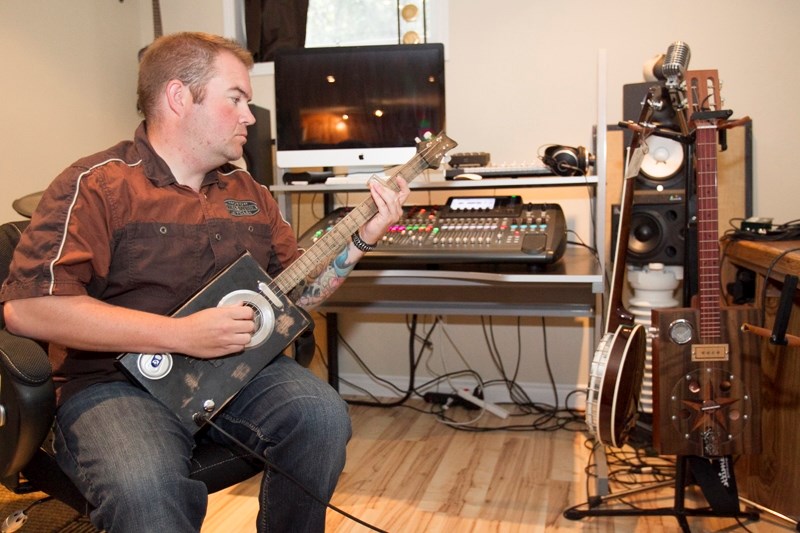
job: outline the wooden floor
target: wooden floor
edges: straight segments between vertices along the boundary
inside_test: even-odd
[[[504,431],[471,432],[455,429],[437,420],[433,415],[402,407],[390,409],[354,406],[351,411],[355,434],[348,447],[348,461],[331,503],[381,529],[392,533],[421,532],[476,533],[490,532],[587,531],[608,532],[681,531],[673,516],[639,517],[591,517],[575,521],[564,518],[563,510],[587,500],[587,488],[594,495],[596,486],[593,478],[587,481],[586,466],[593,462],[585,434],[578,431]],[[202,533],[254,532],[259,479],[255,478],[212,496]],[[792,526],[762,514],[761,521],[744,523],[745,529],[732,518],[688,518],[692,531],[749,531],[763,533],[794,531]],[[625,500],[640,507],[672,507],[674,491],[673,484],[662,489],[645,492]],[[340,533],[362,533],[370,530],[329,509],[326,531]],[[696,488],[689,487],[687,506],[706,505]],[[481,426],[498,425],[499,419],[487,413],[477,424]],[[467,419],[475,413],[451,409],[454,418]],[[533,424],[533,418],[529,415],[514,419],[514,425]],[[649,457],[650,463],[669,471],[669,462]],[[651,482],[649,478],[621,476],[620,481]],[[613,492],[637,486],[612,484]],[[598,509],[631,509],[604,503]],[[618,469],[617,458],[610,456],[611,470]],[[429,409],[424,403],[411,403],[416,407]]]

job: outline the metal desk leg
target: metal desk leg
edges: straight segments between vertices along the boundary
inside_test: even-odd
[[[338,317],[337,313],[326,313],[326,327],[328,366],[328,382],[335,390],[339,391],[339,376],[338,353]]]

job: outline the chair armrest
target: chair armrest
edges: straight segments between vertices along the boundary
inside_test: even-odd
[[[55,395],[50,366],[47,354],[40,344],[32,339],[16,336],[5,330],[0,330],[0,479],[4,482],[16,477],[34,455],[51,428],[55,412]]]

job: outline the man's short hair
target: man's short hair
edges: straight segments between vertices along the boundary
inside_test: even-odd
[[[137,91],[137,104],[145,119],[153,117],[160,92],[170,80],[177,79],[188,86],[195,101],[200,103],[204,97],[206,84],[215,73],[214,62],[219,54],[227,52],[233,54],[249,69],[254,65],[252,54],[235,41],[216,35],[199,32],[181,32],[160,37],[147,47],[140,61]]]

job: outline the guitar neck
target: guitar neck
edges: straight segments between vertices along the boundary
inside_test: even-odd
[[[305,279],[321,265],[332,260],[350,241],[352,234],[373,217],[378,211],[375,202],[371,196],[354,208],[329,231],[327,232],[309,248],[301,256],[274,279],[275,286],[285,294]],[[442,133],[435,140],[400,167],[385,181],[384,185],[395,191],[400,190],[396,178],[401,177],[409,184],[427,168],[437,165],[443,154],[457,144]]]
[[[157,39],[163,35],[162,20],[159,0],[153,0],[152,3],[153,16],[154,28],[154,38]]]
[[[717,128],[715,123],[705,123],[698,125],[696,135],[697,217],[698,265],[698,293],[700,313],[700,338],[706,343],[717,342],[721,335],[720,313],[721,304],[719,264],[718,196],[717,173]]]
[[[625,308],[622,298],[631,223],[634,194],[634,187],[633,182],[640,169],[643,155],[642,146],[643,142],[641,129],[636,128],[631,142],[622,184],[622,195],[620,203],[620,214],[617,231],[617,238],[613,261],[613,268],[606,319],[606,333],[613,332],[622,324],[631,325],[635,322],[633,315]],[[662,94],[657,93],[663,89],[654,87],[650,90],[640,113],[637,125],[649,122],[653,112],[653,103],[662,99]]]

